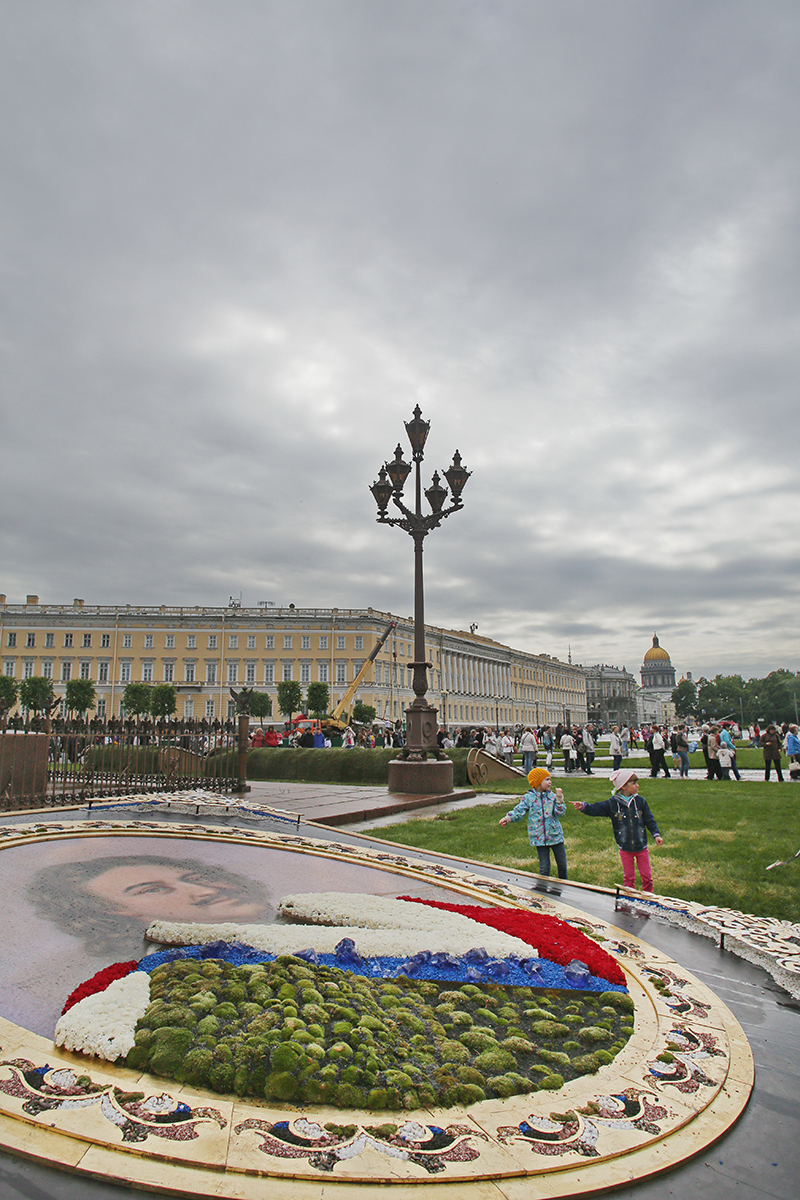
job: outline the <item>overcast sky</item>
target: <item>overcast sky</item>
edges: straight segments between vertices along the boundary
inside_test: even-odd
[[[243,602],[413,610],[413,542],[404,532],[378,525],[370,487],[417,403],[430,423],[424,482],[459,449],[470,471],[463,507],[425,541],[426,619],[478,632],[527,650],[638,669],[655,629],[680,675],[800,669],[798,126],[800,12],[795,0],[175,0],[0,0],[0,248],[0,438],[5,519],[0,527],[0,590],[16,603],[33,591],[45,602],[215,604]]]

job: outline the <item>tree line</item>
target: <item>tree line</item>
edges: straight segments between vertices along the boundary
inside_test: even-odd
[[[35,675],[19,682],[3,674],[0,678],[0,720],[4,720],[17,704],[37,717],[47,716],[62,701],[56,694],[52,680]],[[131,682],[123,689],[122,704],[126,715],[135,717],[150,716],[155,719],[165,719],[174,715],[177,709],[177,689],[170,683]],[[320,720],[328,715],[330,703],[329,685],[319,682],[309,684],[305,698],[300,684],[295,681],[280,681],[276,689],[279,711],[290,721],[294,713],[305,711]],[[67,712],[80,715],[96,708],[97,700],[95,686],[91,680],[78,678],[67,680],[63,699]],[[267,693],[255,691],[250,700],[250,715],[262,721],[272,715],[272,699]],[[368,725],[375,717],[375,708],[357,701],[353,711],[353,720]]]
[[[701,677],[696,681],[683,679],[671,693],[677,716],[683,718],[691,717],[702,721],[731,719],[746,726],[757,722],[798,723],[798,694],[800,690],[800,673],[793,673],[785,669],[779,669],[762,678],[745,679],[740,675],[716,675],[712,680]]]

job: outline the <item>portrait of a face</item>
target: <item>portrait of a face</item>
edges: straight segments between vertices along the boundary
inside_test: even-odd
[[[264,924],[282,920],[276,906],[283,895],[301,892],[336,891],[391,896],[410,893],[424,898],[454,900],[452,892],[386,870],[292,850],[188,836],[123,835],[66,837],[0,848],[0,902],[4,923],[4,953],[0,957],[0,1016],[50,1038],[62,1007],[70,992],[100,969],[116,962],[138,960],[155,948],[144,936],[153,920],[210,923]]]

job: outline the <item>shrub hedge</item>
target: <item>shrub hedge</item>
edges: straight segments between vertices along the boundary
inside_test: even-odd
[[[388,776],[388,763],[400,755],[397,749],[296,749],[279,747],[275,748],[261,748],[249,751],[247,765],[247,778],[253,780],[294,780],[306,782],[352,783],[385,787]],[[454,764],[454,787],[469,787],[466,770],[467,749],[452,749],[446,752]]]

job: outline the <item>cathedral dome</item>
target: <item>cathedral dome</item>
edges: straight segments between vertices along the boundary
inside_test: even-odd
[[[644,662],[661,661],[670,662],[670,655],[660,646],[657,635],[654,632],[653,639],[653,646],[644,654]]]

